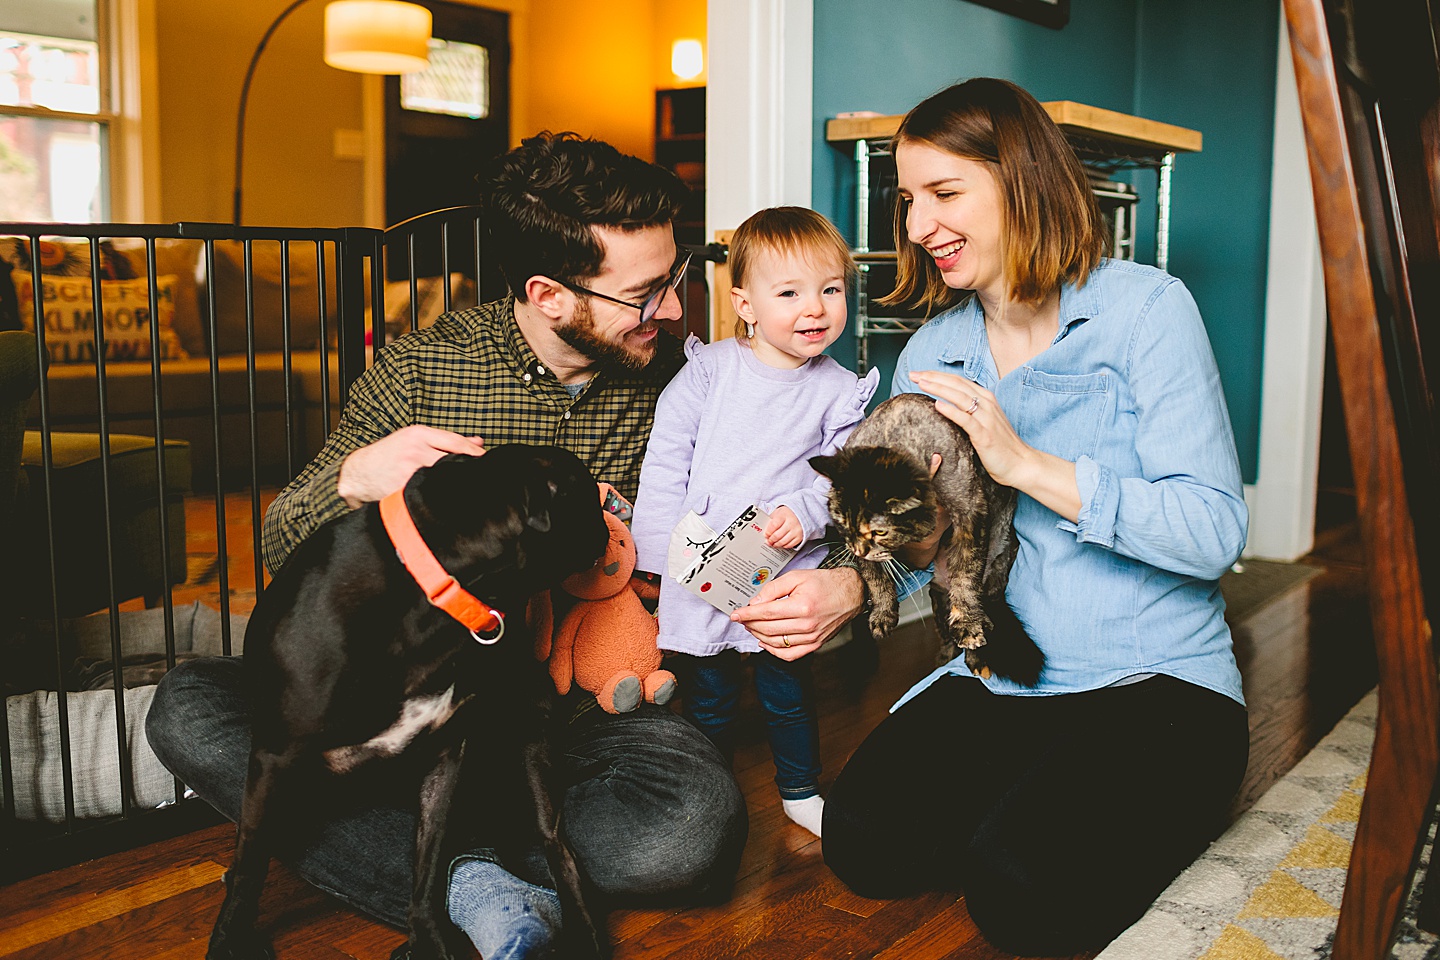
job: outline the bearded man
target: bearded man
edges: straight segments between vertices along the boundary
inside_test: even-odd
[[[689,258],[678,254],[672,227],[686,190],[674,174],[597,141],[542,133],[503,156],[485,179],[485,224],[512,294],[504,299],[448,314],[385,347],[354,384],[338,425],[319,454],[273,502],[263,522],[264,562],[274,572],[300,541],[326,521],[402,488],[413,472],[450,453],[482,455],[486,444],[525,442],[563,446],[584,460],[594,475],[633,500],[658,395],[684,362],[679,340],[659,326],[683,315],[676,289]],[[621,716],[605,713],[577,690],[566,742],[555,749],[568,783],[562,813],[567,838],[583,871],[599,892],[628,900],[700,901],[726,894],[748,831],[744,799],[724,758],[698,730],[670,710],[649,703]],[[147,735],[158,756],[175,775],[233,821],[240,813],[249,746],[249,712],[238,658],[207,658],[179,663],[160,684],[147,719]],[[303,877],[367,914],[404,928],[411,887],[414,821],[408,808],[364,805],[335,813],[289,862]],[[558,933],[559,907],[542,855],[502,861],[494,850],[477,849],[457,859],[450,869],[447,911],[486,959],[545,956]],[[803,570],[774,579],[743,614],[748,628],[763,640],[787,636],[787,652],[798,656],[822,644],[860,609],[864,593],[854,569]]]

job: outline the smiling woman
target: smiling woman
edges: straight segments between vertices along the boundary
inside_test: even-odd
[[[1247,730],[1240,682],[1217,582],[1243,547],[1247,519],[1236,454],[1213,356],[1195,304],[1181,283],[1158,269],[1103,258],[1106,232],[1079,161],[1043,108],[1027,92],[1006,81],[978,78],[938,93],[906,114],[893,143],[902,205],[895,220],[900,276],[892,301],[944,310],[913,336],[899,360],[893,389],[929,393],[941,414],[963,429],[992,479],[1021,493],[1013,521],[1019,547],[1004,598],[1044,654],[1045,666],[1034,687],[973,671],[961,656],[918,682],[854,754],[832,788],[824,823],[826,862],[858,893],[876,898],[962,883],[971,916],[994,945],[1021,955],[1069,955],[1102,945],[1129,924],[1217,831],[1246,766]],[[934,729],[983,731],[983,763],[962,765],[934,754]]]

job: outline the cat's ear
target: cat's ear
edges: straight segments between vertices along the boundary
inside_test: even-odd
[[[890,514],[902,514],[918,508],[924,505],[924,500],[914,497],[907,498],[894,498],[886,500],[886,512]]]
[[[833,480],[838,459],[838,456],[815,456],[808,459],[808,462],[816,472],[824,476]]]

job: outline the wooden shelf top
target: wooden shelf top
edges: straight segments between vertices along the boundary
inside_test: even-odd
[[[1097,138],[1157,151],[1198,152],[1202,149],[1202,134],[1195,130],[1069,101],[1050,101],[1041,104],[1053,121],[1064,130]],[[826,141],[839,142],[892,137],[903,118],[900,114],[881,116],[834,118],[826,122]]]

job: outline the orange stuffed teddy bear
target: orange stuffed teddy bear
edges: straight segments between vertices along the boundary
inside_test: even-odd
[[[621,516],[629,516],[630,506],[609,484],[601,483],[600,495],[610,536],[604,556],[594,567],[563,580],[562,588],[577,600],[555,632],[552,602],[549,593],[538,594],[531,606],[530,618],[536,641],[536,659],[549,659],[549,672],[560,695],[568,693],[573,683],[594,694],[603,710],[616,714],[635,710],[642,700],[658,704],[668,703],[676,690],[676,679],[670,671],[661,669],[662,656],[657,646],[658,627],[654,616],[643,606],[637,587],[651,600],[658,598],[658,588],[643,581],[630,582],[636,566],[636,546]]]

